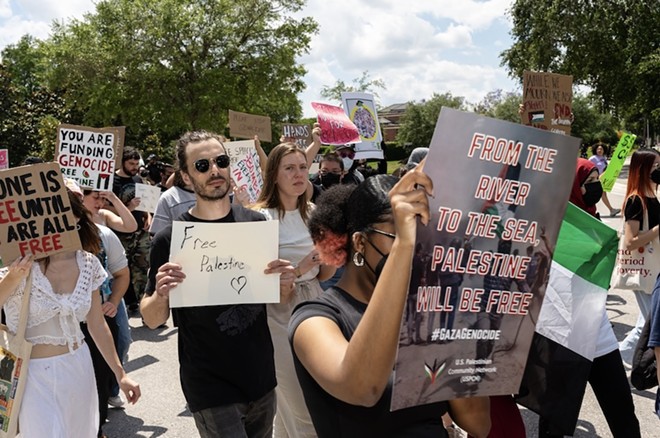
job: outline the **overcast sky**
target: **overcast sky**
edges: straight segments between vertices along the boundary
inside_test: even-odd
[[[300,60],[308,70],[305,80],[308,89],[300,95],[305,116],[314,116],[310,101],[322,101],[319,92],[324,85],[332,86],[339,78],[349,84],[366,69],[372,78],[382,79],[387,89],[379,91],[381,106],[429,98],[433,92],[441,93],[450,92],[475,104],[488,92],[499,88],[508,91],[519,90],[519,85],[508,77],[504,68],[500,67],[499,53],[512,43],[509,35],[510,25],[506,13],[513,0],[307,0],[307,5],[301,13],[315,18],[319,25],[319,31],[312,41],[310,53]],[[40,38],[48,37],[51,20],[58,19],[80,18],[85,12],[94,11],[93,0],[0,0],[0,48],[17,41],[26,32]]]

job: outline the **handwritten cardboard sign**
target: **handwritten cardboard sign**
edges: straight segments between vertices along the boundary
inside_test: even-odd
[[[248,114],[229,110],[229,128],[232,137],[241,138],[253,138],[256,134],[261,141],[272,142],[271,125],[270,117]]]
[[[357,142],[361,141],[359,132],[357,128],[349,118],[341,107],[331,105],[323,103],[313,102],[311,104],[317,115],[317,119],[321,129],[322,129],[321,140],[322,143],[332,145],[338,145]]]
[[[286,124],[282,124],[282,137],[284,137],[284,141],[291,142],[297,145],[301,149],[305,150],[313,140],[311,132],[312,130],[309,125],[299,124],[292,124],[288,123]]]
[[[523,111],[521,115],[522,124],[566,135],[570,135],[572,119],[572,76],[541,72],[524,71],[523,80]]]
[[[0,169],[5,169],[9,168],[8,149],[0,149]]]
[[[230,158],[230,169],[231,177],[236,187],[240,188],[245,187],[252,203],[256,202],[263,187],[263,179],[260,167],[259,159],[253,139],[244,141],[225,142],[224,146]]]
[[[61,165],[63,176],[76,180],[81,187],[103,191],[107,191],[112,189],[114,175],[117,159],[120,163],[123,146],[123,137],[120,132],[122,128],[94,128],[64,124],[58,126],[55,160]]]
[[[184,282],[170,292],[170,307],[180,307],[279,302],[279,276],[263,274],[267,264],[278,258],[278,221],[268,221],[237,223],[206,223],[173,221],[170,261],[180,263],[186,276]]]
[[[160,198],[162,192],[160,187],[155,186],[147,184],[137,183],[135,185],[135,197],[140,199],[140,204],[134,210],[141,211],[151,213],[155,213],[158,201]]]
[[[409,289],[408,323],[402,324],[391,408],[395,410],[411,406],[470,396],[515,394],[519,389],[537,319],[548,281],[548,270],[532,269],[534,256],[549,265],[567,204],[574,176],[579,139],[442,107],[434,133],[424,170],[434,182],[435,198],[429,198],[431,217],[427,226],[419,223]]]
[[[18,257],[31,253],[37,258],[42,258],[53,254],[80,249],[81,245],[76,227],[77,221],[73,215],[59,165],[55,163],[39,163],[0,171],[0,256],[6,266]]]
[[[636,135],[628,133],[623,133],[617,145],[610,161],[605,171],[600,177],[603,188],[606,192],[611,192],[618,177],[623,167],[626,158],[631,152],[635,142]]]

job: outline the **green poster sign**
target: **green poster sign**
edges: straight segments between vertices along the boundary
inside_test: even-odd
[[[616,180],[621,172],[625,159],[630,153],[634,144],[636,137],[634,134],[624,133],[619,141],[610,161],[605,171],[600,177],[603,188],[606,192],[611,192]]]

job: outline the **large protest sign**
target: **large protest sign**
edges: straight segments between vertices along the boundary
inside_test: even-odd
[[[342,108],[324,103],[312,102],[311,104],[317,115],[318,122],[322,131],[321,140],[322,144],[335,145],[339,145],[358,142],[360,141],[360,135],[358,129],[348,117]]]
[[[75,180],[82,187],[98,190],[107,191],[112,189],[114,173],[117,163],[120,163],[123,146],[123,127],[95,128],[63,124],[58,126],[55,159],[60,165],[64,176]]]
[[[0,256],[6,266],[18,257],[31,253],[37,258],[82,248],[76,227],[77,221],[73,215],[59,165],[55,163],[42,163],[0,171]]]
[[[282,136],[285,141],[291,142],[297,145],[300,149],[304,150],[311,144],[313,140],[312,135],[312,129],[309,125],[301,124],[295,124],[287,123],[282,125]]]
[[[539,310],[544,296],[548,278],[547,268],[566,208],[575,170],[579,139],[450,109],[443,108],[436,126],[424,170],[434,182],[435,198],[430,199],[431,218],[428,227],[419,224],[406,314],[401,329],[401,342],[396,363],[392,405],[393,410],[411,406],[475,395],[513,394],[518,391]]]
[[[341,93],[341,96],[344,109],[349,118],[356,126],[360,135],[360,142],[355,144],[356,159],[371,158],[383,159],[383,152],[381,146],[382,136],[378,120],[377,109],[375,104],[373,95],[366,93]]]
[[[272,303],[279,302],[279,275],[269,275],[263,274],[267,264],[278,258],[278,221],[266,221],[239,223],[207,223],[174,221],[172,230],[171,253],[170,260],[181,265],[186,278],[180,287],[174,288],[170,293],[170,307],[181,307],[257,303]]]
[[[230,167],[231,177],[236,187],[240,188],[245,187],[249,196],[251,204],[257,201],[263,186],[263,177],[261,171],[259,157],[255,145],[254,140],[244,140],[246,141],[224,142],[225,149],[230,158]]]
[[[623,133],[615,149],[611,159],[600,178],[603,188],[606,192],[611,192],[618,177],[623,167],[626,158],[631,152],[635,142],[636,135],[627,133]]]
[[[541,72],[524,71],[523,80],[523,111],[521,115],[522,124],[566,135],[570,135],[572,119],[572,76]]]
[[[256,134],[261,141],[272,142],[271,121],[269,117],[250,114],[229,110],[228,114],[229,120],[229,128],[232,137],[241,138],[253,138]]]
[[[0,149],[0,169],[5,169],[9,168],[9,166],[8,149]]]

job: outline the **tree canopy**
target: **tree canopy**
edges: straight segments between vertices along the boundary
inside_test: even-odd
[[[466,111],[466,103],[464,97],[454,96],[448,92],[443,94],[434,93],[430,99],[418,103],[410,102],[402,119],[400,128],[397,135],[397,143],[411,150],[416,147],[429,147],[441,108],[445,106]]]
[[[660,40],[657,29],[660,25],[660,1],[620,0],[516,0],[511,8],[513,45],[501,53],[502,64],[507,67],[511,76],[521,79],[524,70],[544,71],[572,75],[574,83],[588,85],[604,110],[611,110],[625,119],[628,128],[640,130],[647,120],[660,128]]]
[[[320,93],[322,97],[333,101],[342,102],[341,93],[348,92],[357,92],[372,93],[377,99],[378,95],[377,89],[385,89],[385,84],[383,80],[379,79],[372,79],[367,69],[365,70],[359,78],[354,78],[352,81],[352,85],[348,85],[342,80],[337,80],[333,86],[323,86]]]
[[[48,67],[45,76],[51,88],[64,90],[65,100],[83,114],[82,123],[93,126],[127,125],[127,139],[140,140],[155,134],[165,141],[171,141],[186,130],[203,128],[223,133],[227,124],[227,109],[270,116],[274,122],[300,117],[301,107],[297,95],[305,86],[302,80],[306,70],[295,60],[309,49],[311,36],[318,28],[312,18],[295,19],[292,15],[303,7],[304,0],[251,1],[239,0],[105,0],[97,3],[95,13],[88,14],[81,20],[54,24],[51,37],[43,45]]]

